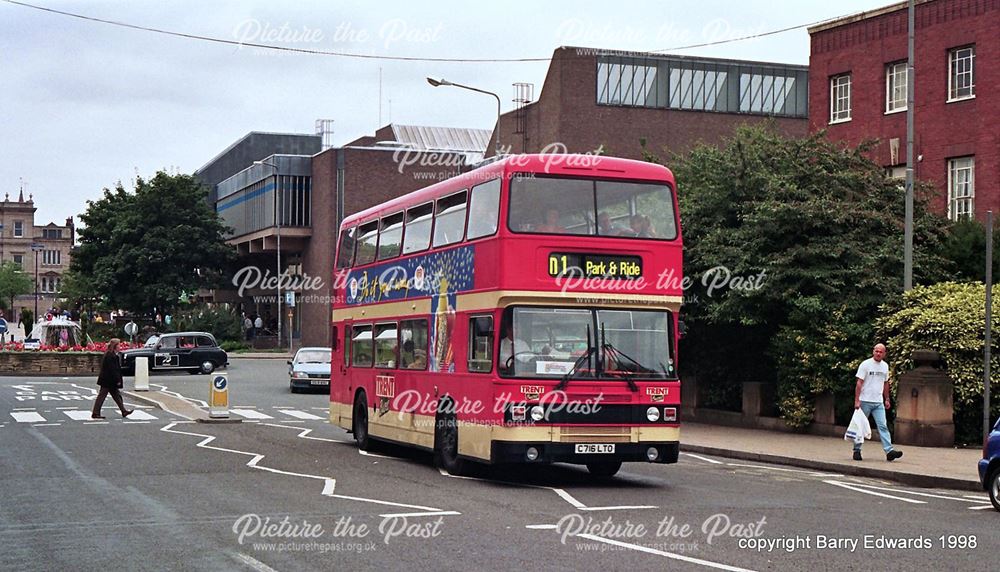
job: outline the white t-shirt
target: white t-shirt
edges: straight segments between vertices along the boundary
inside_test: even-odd
[[[860,395],[860,401],[877,402],[881,403],[884,400],[883,395],[883,386],[887,382],[889,368],[887,362],[883,360],[877,363],[874,358],[870,358],[861,363],[855,377],[863,380],[862,389]]]
[[[499,358],[499,362],[503,367],[511,356],[517,354],[518,361],[523,362],[529,360],[532,356],[523,354],[530,352],[530,348],[524,340],[516,339],[512,342],[507,338],[503,338],[500,343]]]

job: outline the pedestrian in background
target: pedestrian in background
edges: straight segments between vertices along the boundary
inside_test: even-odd
[[[872,357],[861,363],[856,374],[855,403],[855,409],[860,409],[865,417],[872,416],[878,429],[883,448],[886,454],[886,460],[890,462],[901,457],[903,452],[893,449],[890,435],[886,421],[886,412],[890,407],[890,401],[888,377],[889,369],[888,364],[884,360],[887,348],[882,344],[876,344],[873,349]],[[861,448],[863,443],[854,443],[853,460],[862,461]]]
[[[112,338],[108,343],[107,350],[103,357],[97,383],[101,388],[97,395],[92,414],[92,419],[105,419],[101,412],[105,398],[109,393],[119,408],[123,417],[128,417],[134,410],[126,409],[119,389],[123,387],[123,380],[118,353],[120,339]]]

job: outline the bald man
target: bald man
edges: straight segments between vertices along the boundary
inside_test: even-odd
[[[890,462],[901,457],[903,453],[892,448],[891,438],[886,421],[886,412],[890,407],[890,399],[888,378],[889,368],[884,359],[886,352],[886,348],[882,343],[874,345],[872,357],[861,363],[856,374],[855,409],[860,409],[867,418],[870,414],[875,421],[886,456],[886,460]],[[854,443],[853,458],[856,462],[862,460],[861,449],[863,443]]]

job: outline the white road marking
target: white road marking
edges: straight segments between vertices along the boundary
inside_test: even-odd
[[[77,421],[81,421],[90,420],[92,417],[92,411],[76,410],[70,410],[68,411],[63,411],[63,413],[71,419]]]
[[[293,410],[279,409],[279,412],[294,417],[298,419],[307,420],[321,420],[325,418],[316,415],[301,411]]]
[[[731,463],[726,463],[727,466],[742,467],[752,468],[777,471],[801,473],[813,476],[836,477],[842,477],[842,475],[834,473],[829,473],[805,470],[777,467],[764,466],[751,464]]]
[[[984,496],[970,495],[964,495],[963,499],[964,498],[973,499],[981,501],[989,501],[989,498]]]
[[[12,408],[12,411],[34,411],[35,409],[34,407],[31,407],[27,408]]]
[[[583,509],[587,507],[571,495],[562,489],[556,488],[551,489],[558,495],[576,508],[579,509]]]
[[[133,410],[133,412],[128,418],[129,421],[146,421],[157,420],[157,417],[140,410]]]
[[[859,486],[854,486],[849,484],[831,480],[825,480],[822,482],[858,492],[875,496],[897,500],[914,504],[927,504],[926,501],[923,501],[890,495],[864,489]]]
[[[62,424],[60,423],[37,423],[32,425],[32,427],[47,426],[58,426]]]
[[[247,555],[240,553],[234,553],[229,554],[234,558],[247,565],[258,572],[277,572],[276,570],[257,560]]]
[[[365,451],[358,448],[358,453],[363,456],[388,459],[394,459],[394,457],[376,454]]]
[[[982,502],[979,500],[970,500],[966,498],[959,498],[950,496],[919,492],[910,490],[887,487],[883,487],[858,483],[853,483],[855,486],[880,490],[885,490],[918,496],[958,501],[960,502],[975,503]]]
[[[541,530],[553,530],[558,529],[558,525],[552,524],[541,524],[537,525],[526,525],[526,529]]]
[[[985,505],[987,506],[968,507],[970,511],[971,510],[982,510],[991,509],[995,508],[991,505]]]
[[[577,535],[577,537],[604,543],[646,553],[717,569],[726,570],[734,572],[753,572],[751,570],[727,565],[715,562],[663,551],[639,545],[631,544],[594,535],[586,534]]]
[[[249,409],[230,409],[230,413],[232,413],[248,419],[273,419],[273,417],[259,412],[255,410]]]
[[[337,498],[371,503],[390,506],[395,506],[403,508],[410,508],[430,512],[444,512],[442,509],[417,505],[398,503],[373,499],[372,499],[335,494],[330,496]]]
[[[127,420],[128,419],[124,420],[124,424],[128,425],[135,424],[149,424],[152,422],[148,421],[137,421]]]
[[[383,518],[397,518],[401,517],[406,518],[413,517],[436,516],[444,516],[459,515],[462,513],[455,511],[440,511],[438,512],[427,512],[405,513],[382,514],[378,515]]]
[[[34,411],[15,411],[10,414],[18,423],[30,423],[45,422],[46,420],[43,416]]]
[[[723,462],[694,454],[688,453],[680,453],[683,455],[691,457],[707,462],[714,464],[723,464]]]
[[[350,443],[353,441],[336,439],[316,437],[308,436],[314,429],[305,429],[301,427],[293,426],[288,426],[270,423],[261,423],[262,425],[279,428],[284,428],[288,429],[301,430],[301,432],[296,436],[300,438],[327,442],[346,443]]]
[[[111,423],[108,421],[91,421],[83,423],[86,425],[107,425]]]

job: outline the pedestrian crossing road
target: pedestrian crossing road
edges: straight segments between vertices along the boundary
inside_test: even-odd
[[[101,420],[91,419],[91,410],[65,407],[54,409],[18,408],[10,411],[5,419],[0,419],[0,428],[16,426],[44,426],[77,423],[89,424],[130,423],[172,422],[185,419],[167,411],[141,406],[135,406],[135,412],[124,420],[116,410],[105,407],[102,413],[108,418]],[[275,407],[264,410],[247,407],[230,408],[230,416],[252,422],[257,421],[280,420],[285,422],[326,421],[325,408],[317,408],[312,412],[286,407]]]

